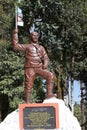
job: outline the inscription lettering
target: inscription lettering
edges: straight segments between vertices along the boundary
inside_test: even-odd
[[[55,128],[55,124],[56,126],[55,121],[55,111],[53,107],[42,107],[44,108],[39,107],[38,108],[34,108],[30,109],[31,108],[25,108],[23,114],[24,112],[24,119],[23,123],[24,121],[24,126],[25,130],[27,129],[31,129],[32,127],[32,129],[36,128],[40,129],[41,128],[45,128],[50,129],[51,128]]]

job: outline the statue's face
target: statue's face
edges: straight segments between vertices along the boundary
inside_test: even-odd
[[[38,41],[38,33],[37,32],[33,32],[32,34],[31,32],[31,41],[35,43],[39,42]]]

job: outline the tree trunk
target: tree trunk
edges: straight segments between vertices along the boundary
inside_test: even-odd
[[[72,59],[71,68],[70,81],[70,91],[71,89],[70,94],[70,98],[71,102],[70,100],[71,106],[71,110],[74,115],[74,82],[73,75],[74,65],[74,61],[75,59],[73,54]]]
[[[63,99],[62,90],[60,83],[60,79],[61,78],[57,77],[57,92],[58,90],[57,96],[59,99]]]
[[[57,96],[59,99],[63,99],[63,91],[61,85],[61,80],[60,76],[62,71],[62,69],[58,70],[60,69],[56,69],[55,72],[56,72],[57,84]]]
[[[82,130],[86,130],[85,127],[86,118],[85,115],[85,110],[84,97],[83,98],[84,92],[84,88],[83,90],[84,86],[84,83],[80,82],[81,95],[81,118],[82,116],[81,120],[81,124]]]
[[[74,113],[74,81],[72,77],[71,79],[71,105],[72,113]]]
[[[1,93],[0,95],[0,123],[1,121]]]

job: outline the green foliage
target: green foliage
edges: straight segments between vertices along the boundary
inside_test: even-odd
[[[78,105],[75,101],[74,109],[74,113],[75,117],[77,117],[78,120],[81,125],[81,107],[79,103]]]
[[[13,14],[14,8],[14,4],[13,0],[9,1],[11,0],[0,0],[0,31],[1,29],[0,34],[0,39],[6,39],[4,40],[9,39],[11,39],[10,35],[11,31],[10,33],[11,29],[12,28],[10,28],[12,24],[13,18],[14,17]]]
[[[8,95],[10,103],[10,107],[14,108],[14,104],[18,105],[16,104],[19,100],[19,103],[22,99],[23,101],[23,88],[24,84],[23,86],[24,78],[24,60],[23,56],[20,56],[23,54],[18,53],[14,53],[11,47],[5,48],[4,46],[4,49],[2,45],[2,48],[0,44],[1,51],[0,52],[0,73],[1,71],[0,76],[0,92],[4,94]]]
[[[45,98],[45,94],[44,90],[45,86],[44,87],[43,79],[40,78],[42,77],[37,77],[34,84],[34,91],[36,91],[36,102],[43,102],[44,98]]]

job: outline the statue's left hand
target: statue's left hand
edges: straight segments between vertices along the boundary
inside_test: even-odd
[[[13,32],[16,33],[18,33],[18,28],[15,28]]]

